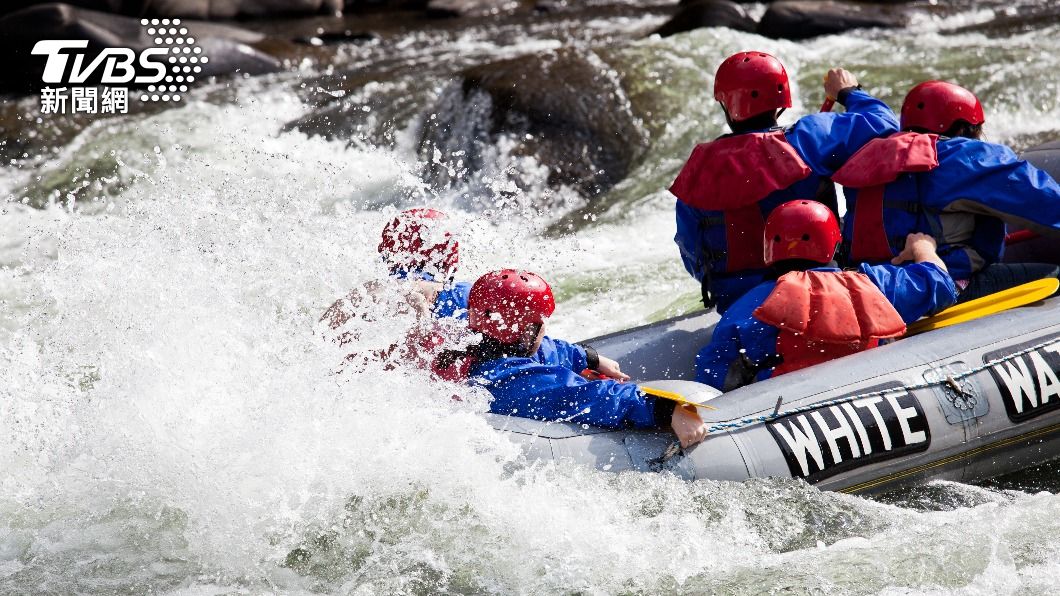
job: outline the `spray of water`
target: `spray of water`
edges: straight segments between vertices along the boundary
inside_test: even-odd
[[[486,408],[484,394],[432,382],[416,368],[385,370],[382,365],[340,366],[350,348],[323,339],[319,318],[331,302],[368,281],[386,279],[375,249],[380,228],[398,209],[428,202],[451,212],[461,233],[463,279],[506,265],[527,266],[553,281],[561,304],[551,332],[574,339],[635,325],[688,307],[695,292],[672,249],[672,203],[663,190],[693,142],[719,134],[723,123],[708,102],[710,73],[720,55],[752,46],[779,53],[799,76],[797,113],[812,110],[820,72],[836,55],[874,75],[871,81],[892,104],[926,70],[984,81],[989,117],[1002,141],[1050,131],[1060,108],[1038,61],[1032,37],[926,36],[913,43],[897,34],[832,37],[801,45],[706,29],[668,40],[646,39],[612,56],[609,64],[642,88],[630,91],[634,103],[650,97],[661,113],[649,157],[590,214],[575,201],[549,211],[535,207],[542,185],[516,185],[515,215],[477,203],[475,188],[450,187],[436,197],[424,185],[414,148],[415,120],[394,134],[399,141],[385,147],[312,137],[284,127],[307,109],[282,78],[245,81],[223,93],[206,87],[183,108],[95,125],[39,164],[1,168],[0,285],[0,592],[347,593],[658,593],[821,592],[864,593],[1035,593],[1048,589],[1060,573],[1055,561],[1060,501],[1055,496],[943,483],[884,502],[823,493],[797,482],[695,483],[657,475],[610,475],[572,466],[532,464],[477,415]],[[399,341],[411,319],[378,311],[360,350]],[[999,57],[1031,65],[1004,69],[1012,78],[1045,80],[1018,109],[1007,100],[1020,90],[992,79]],[[532,162],[511,175],[536,181]],[[503,143],[491,148],[498,164],[507,159]],[[511,169],[500,167],[493,182],[503,185]]]

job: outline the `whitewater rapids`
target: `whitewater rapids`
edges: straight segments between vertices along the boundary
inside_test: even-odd
[[[97,122],[62,146],[0,166],[0,476],[0,593],[30,593],[679,593],[1051,593],[1060,577],[1060,499],[1054,469],[986,487],[941,483],[881,500],[825,493],[797,482],[687,483],[663,475],[612,475],[576,467],[527,465],[515,447],[478,417],[486,399],[477,393],[460,403],[417,371],[335,370],[343,354],[318,336],[317,320],[327,305],[354,286],[384,274],[375,251],[380,227],[397,209],[428,203],[453,213],[461,231],[461,279],[513,264],[553,279],[560,303],[550,333],[575,340],[678,314],[694,305],[698,289],[681,267],[673,243],[672,198],[663,190],[695,141],[718,135],[724,123],[708,98],[710,75],[722,55],[750,47],[775,52],[798,75],[796,115],[811,111],[821,72],[837,61],[895,107],[910,84],[927,77],[953,78],[981,92],[991,139],[1023,146],[1060,135],[1060,26],[995,39],[974,33],[942,35],[937,22],[924,22],[919,31],[834,36],[799,44],[717,29],[630,43],[623,68],[660,91],[663,125],[642,165],[600,201],[605,206],[558,236],[551,224],[587,205],[572,190],[549,188],[536,165],[497,146],[495,167],[472,185],[433,191],[420,179],[414,118],[396,130],[392,145],[327,140],[284,127],[308,111],[292,74],[202,85],[180,109]],[[418,42],[409,52],[493,56],[551,49],[566,43],[538,30],[511,47],[488,30]],[[595,24],[641,32],[659,23],[649,20]],[[379,323],[380,338],[399,337],[401,319]],[[428,95],[442,94],[446,76],[438,74]],[[401,94],[400,81],[376,92]]]

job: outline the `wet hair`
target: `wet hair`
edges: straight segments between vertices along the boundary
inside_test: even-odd
[[[982,123],[974,125],[964,119],[960,119],[955,121],[951,127],[940,134],[940,136],[952,138],[963,137],[977,140],[982,138]],[[909,127],[909,131],[925,134],[933,132],[921,127]]]
[[[974,125],[964,120],[957,120],[944,134],[944,136],[951,137],[962,137],[980,140],[982,136],[982,123]]]
[[[749,131],[760,130],[777,126],[777,120],[784,110],[769,110],[740,121],[733,121],[730,116],[727,110],[722,106],[729,128],[735,133],[741,133]]]

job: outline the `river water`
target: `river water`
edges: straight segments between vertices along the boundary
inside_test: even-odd
[[[382,272],[375,251],[379,228],[396,209],[428,202],[452,212],[461,230],[462,278],[511,264],[536,270],[552,281],[560,301],[551,334],[576,340],[688,311],[698,289],[682,270],[673,244],[672,199],[664,190],[694,143],[718,135],[724,125],[709,93],[713,69],[726,54],[751,47],[776,53],[797,76],[796,103],[786,120],[816,109],[821,74],[829,65],[845,65],[895,108],[912,83],[930,77],[952,78],[978,91],[986,107],[988,138],[1023,148],[1060,135],[1060,25],[996,36],[945,31],[989,19],[989,11],[972,9],[919,18],[909,30],[848,34],[795,43],[709,28],[667,39],[637,39],[664,20],[656,16],[615,16],[540,27],[487,25],[414,33],[341,48],[330,65],[311,62],[283,75],[203,83],[180,108],[93,122],[69,138],[41,119],[39,145],[5,157],[0,173],[0,518],[0,593],[530,593],[645,594],[669,593],[1050,594],[1060,577],[1060,498],[1053,468],[982,487],[942,482],[879,499],[824,493],[799,482],[687,483],[660,475],[613,475],[565,465],[532,465],[476,414],[486,407],[480,394],[458,403],[417,370],[384,371],[373,365],[334,373],[343,353],[320,338],[317,318],[333,299]],[[547,184],[547,169],[502,137],[486,148],[480,170],[440,186],[425,183],[417,131],[446,104],[453,72],[465,65],[566,47],[593,53],[630,87],[651,146],[627,179],[593,200]],[[379,71],[377,82],[353,90],[345,101],[367,107],[360,138],[324,139],[287,126],[310,113],[350,65]],[[401,336],[401,316],[377,321],[373,341]],[[37,99],[4,99],[5,108],[33,113]]]

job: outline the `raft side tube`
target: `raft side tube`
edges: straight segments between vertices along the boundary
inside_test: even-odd
[[[721,317],[712,310],[705,310],[594,338],[580,343],[591,345],[601,353],[620,362],[624,372],[636,378],[645,378],[679,380],[693,380],[695,356],[701,347],[709,342],[714,327]]]

